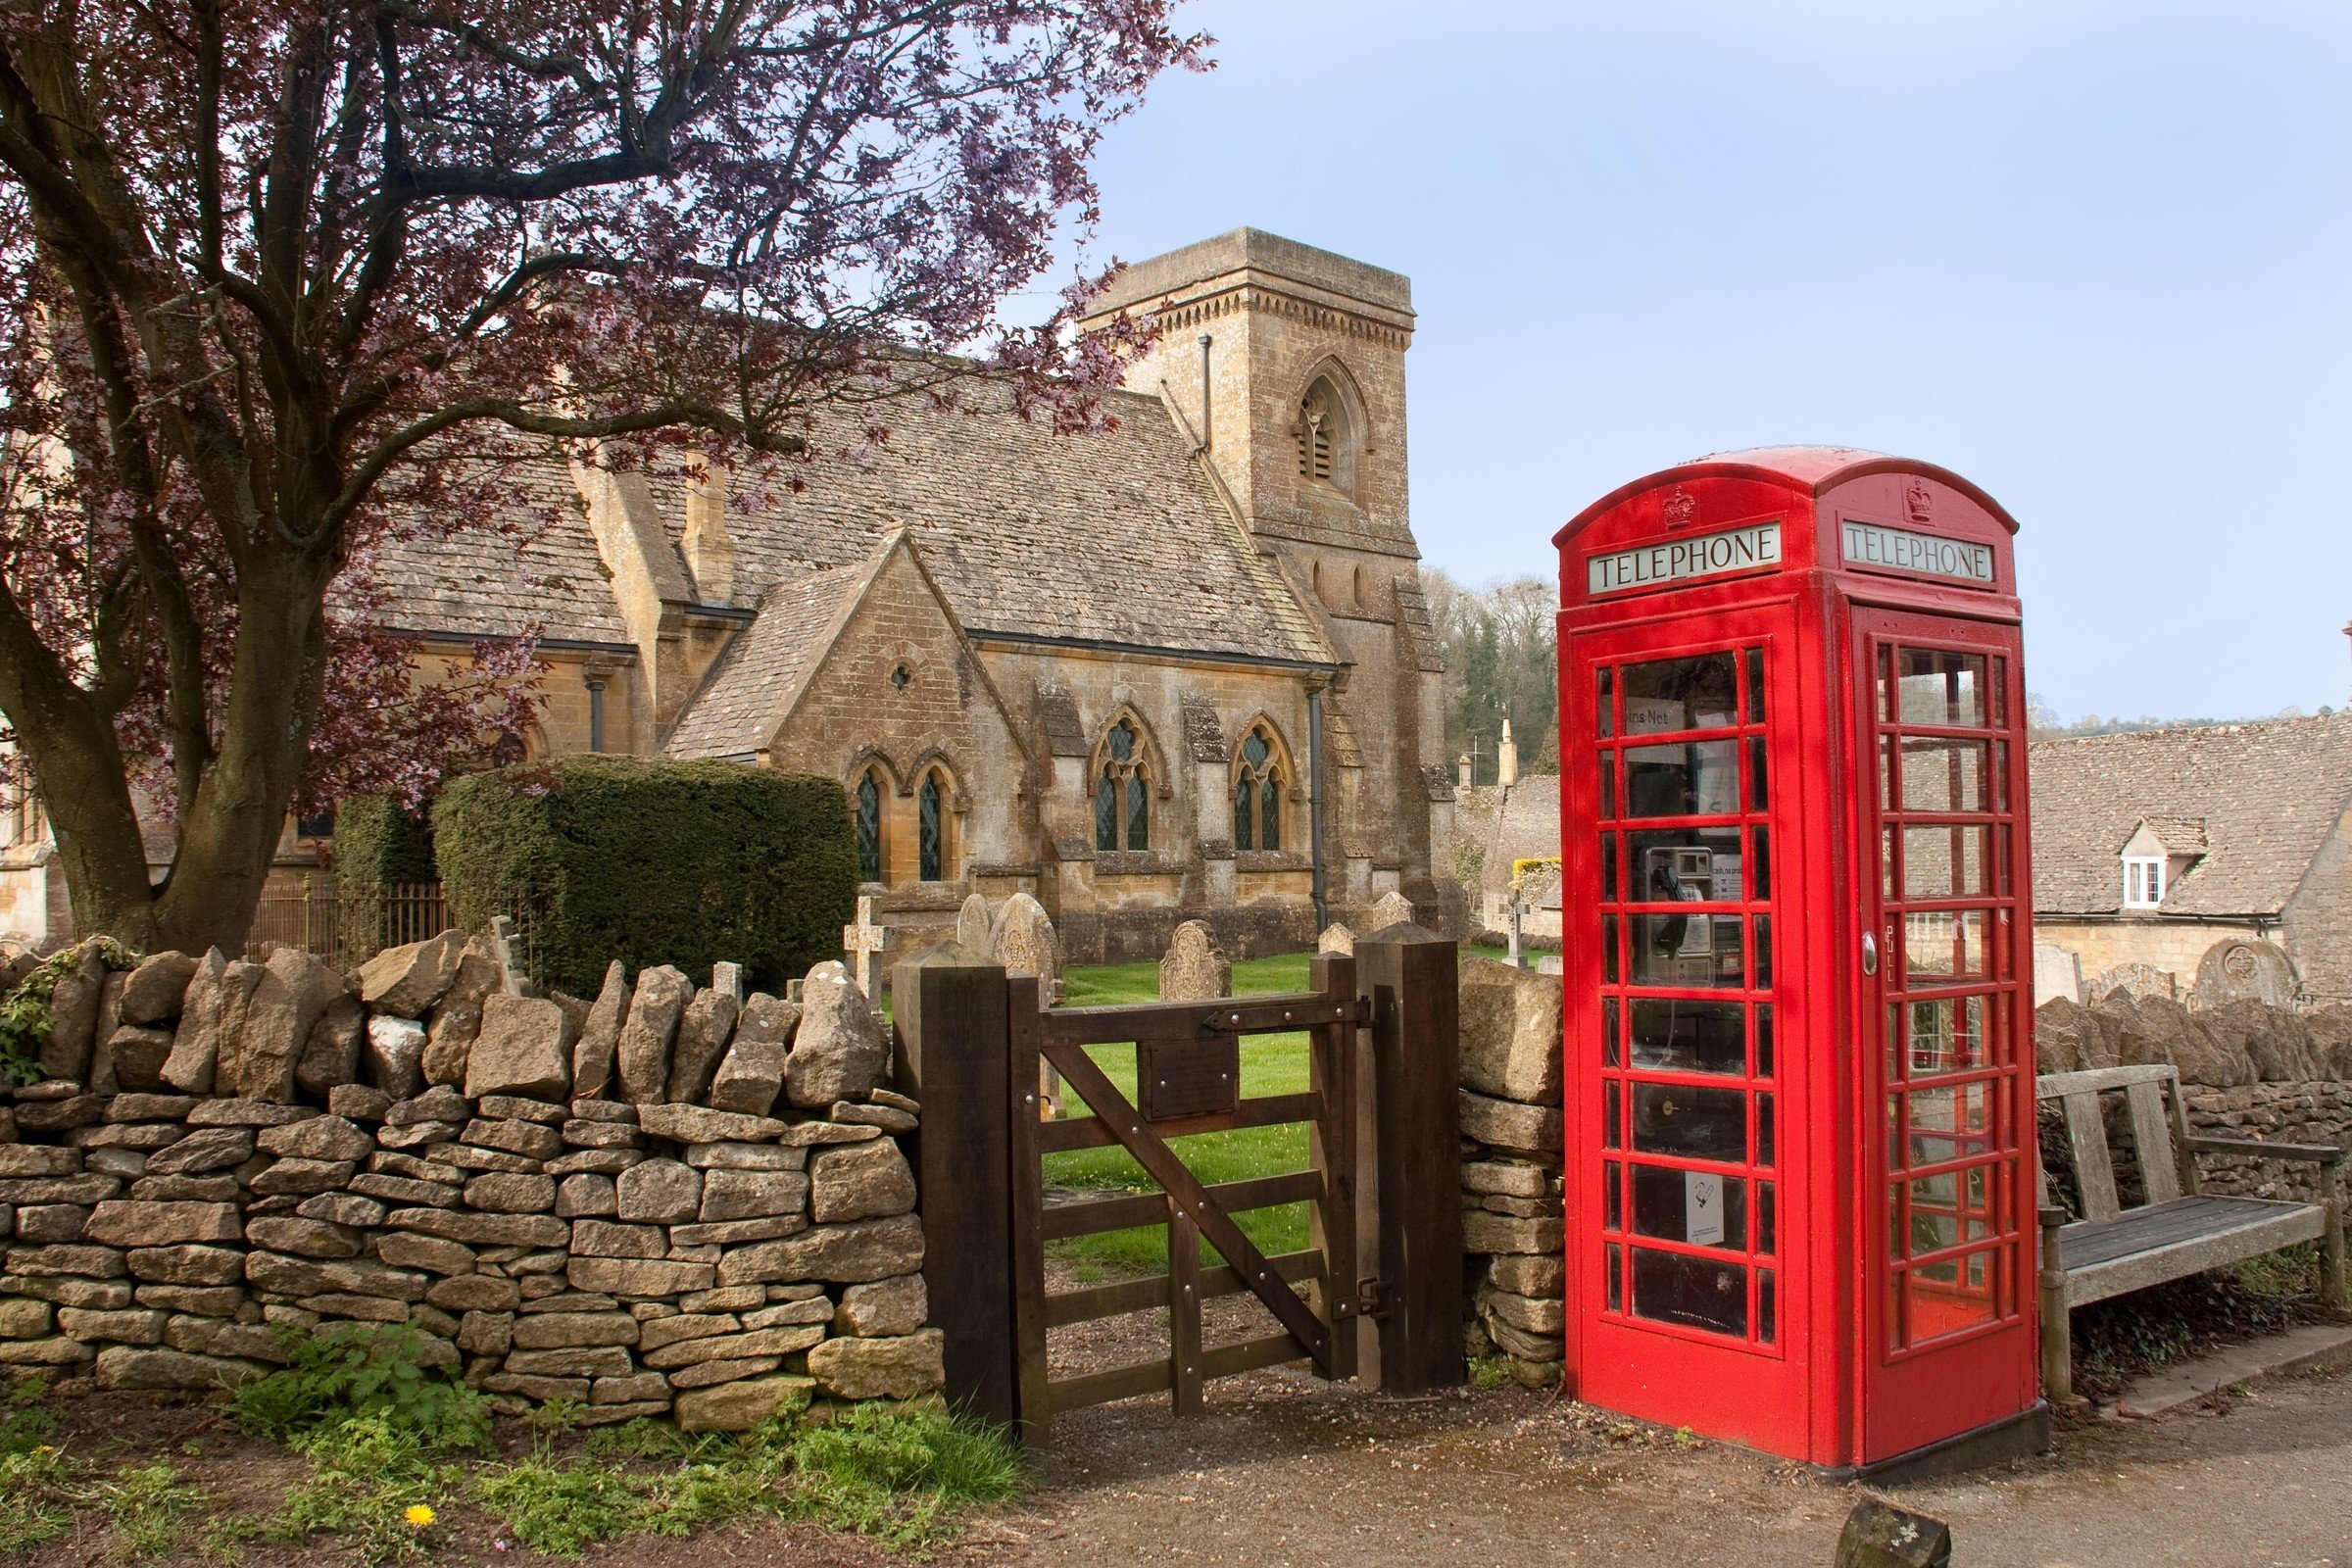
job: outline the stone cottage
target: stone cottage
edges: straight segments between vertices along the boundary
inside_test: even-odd
[[[812,437],[820,458],[794,494],[707,469],[694,476],[613,471],[550,457],[525,476],[554,522],[521,545],[493,532],[387,551],[399,630],[417,638],[428,669],[465,659],[476,639],[540,630],[546,710],[531,733],[501,739],[507,758],[601,751],[735,760],[838,778],[859,832],[866,893],[903,947],[950,933],[965,896],[1031,893],[1053,913],[1072,959],[1156,955],[1182,919],[1205,917],[1231,953],[1308,947],[1326,919],[1351,920],[1391,890],[1445,920],[1459,899],[1433,869],[1433,844],[1449,841],[1452,787],[1442,764],[1440,669],[1408,520],[1403,361],[1415,321],[1406,277],[1249,228],[1131,268],[1096,308],[1157,315],[1163,336],[1106,401],[1116,428],[1074,438],[1019,416],[1003,388],[983,384],[954,410],[922,400],[821,414]],[[71,933],[36,818],[0,855],[0,934],[55,939]],[[312,861],[318,823],[290,824],[281,863]]]
[[[2190,997],[2231,989],[2223,967],[2276,961],[2274,948],[2292,965],[2291,989],[2304,1001],[2352,1001],[2352,712],[2332,715],[2039,741],[2030,751],[2036,944],[2072,955],[2088,990],[2126,966],[2140,965],[2140,983]]]

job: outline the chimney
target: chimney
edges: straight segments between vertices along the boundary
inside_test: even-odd
[[[731,604],[736,548],[726,527],[727,469],[705,460],[689,477],[682,549],[700,603]]]
[[[1515,784],[1519,776],[1519,758],[1509,718],[1505,717],[1502,724],[1497,756],[1497,784],[1506,788]]]

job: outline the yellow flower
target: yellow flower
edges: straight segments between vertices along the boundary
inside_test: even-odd
[[[434,1523],[436,1516],[433,1509],[426,1505],[419,1503],[406,1508],[404,1516],[406,1522],[414,1529],[421,1531],[429,1527]]]

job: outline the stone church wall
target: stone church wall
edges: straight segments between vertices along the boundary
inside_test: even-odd
[[[2048,1073],[2125,1064],[2171,1062],[2180,1069],[2185,1108],[2194,1133],[2352,1147],[2352,1007],[2334,1006],[2306,1012],[2244,1001],[2194,1012],[2171,1000],[2118,998],[2087,1007],[2061,1000],[2044,1004],[2034,1014],[2038,1071]],[[2264,1198],[2314,1198],[2315,1166],[2235,1156],[2203,1155],[2198,1166],[2208,1192]],[[2129,1124],[2118,1102],[2108,1127],[2111,1148],[2117,1152],[2119,1181],[2129,1195],[2138,1188]],[[2043,1117],[2044,1168],[2054,1174],[2067,1167],[2054,1109]]]
[[[1498,1359],[1510,1376],[1529,1387],[1552,1387],[1560,1381],[1564,1354],[1565,1296],[1562,1086],[1562,980],[1490,959],[1465,956],[1460,963],[1461,1171],[1466,1286],[1465,1352],[1474,1359]]]
[[[57,987],[39,1082],[8,1092],[0,1121],[0,1367],[43,1369],[65,1394],[93,1389],[205,1391],[260,1375],[286,1356],[282,1336],[346,1323],[414,1323],[427,1354],[511,1411],[561,1396],[592,1424],[665,1413],[692,1430],[748,1428],[793,1397],[913,1397],[941,1384],[941,1336],[928,1328],[914,1178],[898,1141],[917,1128],[914,1103],[881,1086],[890,1051],[879,1020],[833,964],[812,972],[798,1003],[739,995],[726,970],[699,993],[676,970],[645,970],[632,990],[616,971],[596,1004],[514,995],[485,949],[450,937],[381,955],[351,980],[289,949],[260,964],[162,954],[110,976],[93,947]]]
[[[2286,909],[2280,939],[2296,964],[2304,987],[2309,996],[2328,1002],[2352,1002],[2352,811],[2348,811],[2332,829]]]

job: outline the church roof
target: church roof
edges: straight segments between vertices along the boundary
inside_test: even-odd
[[[965,387],[965,407],[939,408],[919,395],[887,406],[820,410],[811,435],[819,458],[793,473],[806,487],[794,494],[778,483],[753,507],[731,505],[726,522],[736,546],[735,602],[760,603],[782,584],[866,560],[891,530],[906,527],[955,615],[977,638],[1106,643],[1146,650],[1318,663],[1338,662],[1305,611],[1218,499],[1185,439],[1156,398],[1121,392],[1105,397],[1118,428],[1094,434],[1056,435],[1048,420],[1020,418],[1003,386],[977,381]],[[386,547],[382,568],[405,629],[474,635],[517,632],[537,618],[550,638],[627,640],[576,496],[518,562],[514,542],[491,532]],[[684,480],[648,475],[672,544],[678,545],[685,521]],[[551,457],[533,486],[572,486],[565,465]],[[889,439],[869,446],[866,425],[885,425]]]
[[[662,751],[674,758],[744,758],[766,747],[837,634],[841,624],[892,545],[886,544],[867,561],[803,574],[780,582],[766,595],[753,623],[729,641],[667,737]]]
[[[2326,716],[2037,741],[2030,749],[2034,907],[2048,914],[2109,913],[2121,909],[2121,851],[2144,819],[2174,854],[2202,854],[2184,873],[2168,880],[2161,913],[2214,916],[2277,915],[2292,899],[2352,799],[2352,712]]]
[[[517,636],[537,625],[545,639],[625,645],[631,640],[566,464],[552,454],[544,461],[513,465],[509,477],[524,503],[509,520],[514,531],[467,530],[446,539],[389,541],[377,555],[376,575],[388,594],[393,628],[467,639]]]

